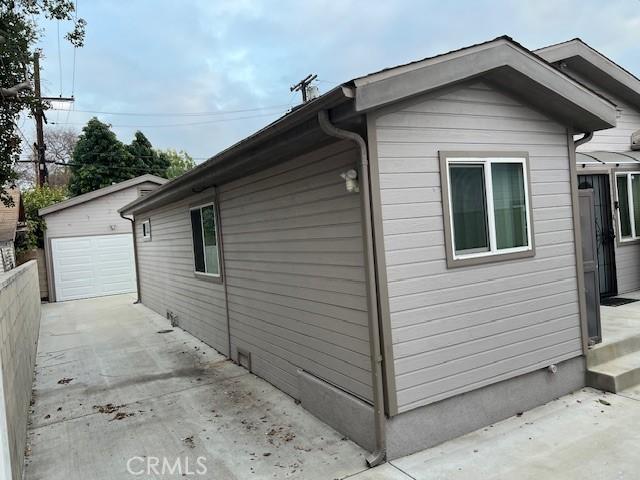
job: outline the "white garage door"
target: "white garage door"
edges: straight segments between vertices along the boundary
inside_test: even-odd
[[[128,234],[51,239],[51,243],[56,299],[60,301],[86,298],[132,292],[136,291],[135,268],[132,235]]]

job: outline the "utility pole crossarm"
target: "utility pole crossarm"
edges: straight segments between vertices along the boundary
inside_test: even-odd
[[[307,89],[310,84],[317,78],[317,74],[310,74],[302,80],[296,84],[290,87],[291,92],[297,91],[301,91],[303,103],[306,103],[308,100],[308,94],[307,96],[308,91]]]

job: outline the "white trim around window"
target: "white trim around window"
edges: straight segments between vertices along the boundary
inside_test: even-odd
[[[440,161],[445,237],[445,245],[447,253],[447,263],[450,268],[532,256],[535,254],[530,193],[530,183],[528,163],[528,154],[521,152],[440,152]],[[500,164],[519,164],[522,182],[519,186],[522,190],[524,204],[519,207],[524,213],[524,223],[523,227],[526,231],[520,233],[519,245],[514,247],[499,247],[500,241],[504,242],[504,230],[500,240],[497,227],[495,193],[500,197],[500,191],[494,192],[493,166]],[[452,170],[456,167],[469,167],[466,173],[476,178],[470,181],[475,182],[477,200],[476,207],[471,214],[474,218],[470,225],[470,237],[474,237],[474,241],[470,241],[465,245],[456,245],[456,222],[454,207],[453,189],[461,187],[452,186]],[[473,172],[474,167],[478,168],[478,172]],[[461,239],[459,231],[457,239]]]
[[[189,211],[193,243],[194,265],[194,275],[217,279],[221,279],[220,242],[220,238],[218,216],[217,208],[214,202],[210,202],[190,207]],[[206,243],[204,217],[201,211],[211,206],[213,214],[214,231],[216,251],[216,272],[209,271],[211,267],[208,263],[206,251]],[[196,247],[195,233],[193,229],[193,211],[199,211],[200,229],[201,253]],[[198,264],[201,260],[203,270],[198,270]],[[200,254],[202,255],[202,259],[196,258]]]
[[[640,225],[636,225],[636,208],[634,205],[634,177],[638,177],[636,182],[640,182],[640,171],[615,171],[616,212],[619,243],[622,244],[640,241]],[[626,201],[620,199],[619,178],[624,179]],[[640,194],[640,187],[637,192]],[[640,201],[640,198],[636,200]]]
[[[151,232],[150,219],[146,219],[148,220],[143,221],[141,225],[142,227],[142,237],[143,241],[147,241],[145,242],[151,241]]]

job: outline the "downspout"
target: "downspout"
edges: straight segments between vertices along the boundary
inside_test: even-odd
[[[367,145],[364,139],[356,133],[338,128],[330,122],[327,110],[321,110],[318,114],[319,124],[323,132],[330,136],[351,141],[357,144],[360,151],[360,174],[361,178],[359,183],[363,213],[365,253],[365,270],[367,275],[370,353],[372,373],[375,435],[375,441],[376,449],[366,460],[368,466],[373,467],[385,461],[386,457],[385,418],[384,397],[382,375],[382,357],[380,341],[380,330],[377,300],[377,284],[375,270],[374,247],[370,193],[370,172]]]
[[[137,298],[134,304],[142,303],[141,302],[140,277],[139,274],[137,242],[137,238],[135,228],[135,218],[129,218],[125,216],[122,212],[119,212],[120,216],[125,220],[131,221],[133,239],[134,261],[136,278]]]
[[[575,148],[579,147],[579,146],[588,142],[593,138],[594,134],[593,132],[587,132],[586,134],[585,132],[583,137],[579,139],[574,141]]]
[[[572,202],[574,240],[575,248],[576,272],[578,292],[579,311],[583,353],[586,357],[589,347],[588,323],[587,316],[586,291],[583,267],[582,244],[581,226],[580,221],[578,185],[578,177],[576,161],[576,151],[577,147],[590,141],[593,137],[593,132],[585,132],[582,138],[573,141],[573,135],[567,130],[567,143],[569,152],[571,192]]]

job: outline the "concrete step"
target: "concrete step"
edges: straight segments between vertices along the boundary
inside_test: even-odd
[[[587,384],[592,387],[616,393],[627,388],[640,385],[640,351],[636,351],[619,357],[609,361],[588,367],[587,372]]]
[[[587,368],[599,365],[605,363],[635,352],[640,352],[640,335],[634,335],[612,342],[598,344],[590,348],[587,354]]]

